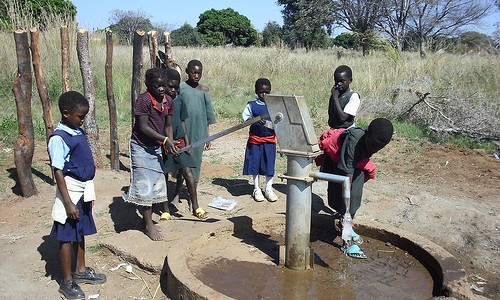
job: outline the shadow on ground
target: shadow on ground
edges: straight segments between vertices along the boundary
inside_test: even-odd
[[[242,240],[242,242],[254,247],[258,249],[270,257],[275,264],[278,264],[279,260],[279,245],[278,241],[272,240],[270,235],[264,234],[256,231],[253,227],[253,221],[251,217],[245,216],[240,216],[227,219],[234,224],[233,232],[233,236],[234,236]]]
[[[59,248],[59,244],[57,240],[48,235],[42,237],[43,241],[38,247],[37,249],[40,254],[42,261],[45,261],[45,272],[44,276],[46,277],[50,276],[51,280],[59,280],[62,276],[59,259],[59,254],[58,250]]]

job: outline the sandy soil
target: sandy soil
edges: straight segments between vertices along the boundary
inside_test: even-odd
[[[388,224],[421,235],[446,249],[460,261],[466,270],[471,287],[477,294],[493,299],[500,299],[500,195],[500,162],[489,153],[481,151],[463,149],[450,145],[434,145],[424,142],[404,140],[396,135],[394,141],[385,149],[373,157],[378,169],[378,179],[366,183],[364,200],[356,218]],[[21,197],[16,175],[12,149],[4,148],[8,159],[2,162],[2,180],[0,184],[0,269],[0,297],[4,299],[58,299],[57,282],[61,275],[58,262],[57,245],[49,236],[51,225],[50,212],[54,196],[54,187],[50,184],[51,176],[44,143],[36,144],[33,162],[33,175],[39,193],[29,198]],[[108,274],[108,282],[103,286],[83,286],[87,295],[100,294],[99,299],[167,299],[160,287],[160,276],[133,266],[133,274],[122,267],[114,271],[109,271],[124,261],[99,245],[100,237],[119,234],[118,221],[109,217],[109,205],[128,184],[128,132],[120,133],[123,170],[118,172],[107,169],[99,170],[96,182],[97,196],[103,201],[97,202],[94,213],[99,233],[87,239],[87,264]],[[206,152],[199,189],[200,201],[205,207],[214,194],[230,191],[232,196],[240,202],[250,205],[253,211],[263,208],[251,202],[249,195],[252,188],[248,181],[250,177],[240,176],[246,139],[246,130],[240,130],[213,142],[213,149]],[[283,174],[286,163],[286,157],[278,158],[277,174]],[[214,133],[232,125],[219,123],[210,130]],[[284,198],[284,183],[276,179],[279,195]],[[326,200],[326,189],[316,188],[316,195]],[[104,142],[103,149],[108,147]]]

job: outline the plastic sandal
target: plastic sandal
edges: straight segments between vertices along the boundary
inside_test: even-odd
[[[160,221],[164,221],[171,220],[173,219],[171,215],[169,214],[171,213],[165,212],[163,213],[162,213],[160,217]]]
[[[345,245],[341,247],[341,250],[348,256],[353,258],[362,259],[366,259],[367,257],[357,244],[355,244],[348,247]]]
[[[206,219],[208,215],[208,213],[207,213],[200,207],[197,209],[196,209],[194,214],[193,215],[199,219]]]
[[[352,238],[353,242],[357,245],[361,245],[364,241],[362,237],[353,230],[352,231]]]

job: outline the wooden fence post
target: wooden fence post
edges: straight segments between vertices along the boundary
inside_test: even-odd
[[[134,105],[136,100],[141,93],[142,73],[143,62],[142,55],[143,51],[144,35],[145,32],[142,30],[136,30],[134,34],[133,47],[133,63],[132,61],[133,67],[132,74],[131,97],[131,120],[132,128],[134,125]]]
[[[106,61],[105,68],[106,86],[108,105],[109,114],[110,130],[110,160],[111,168],[118,171],[120,169],[119,152],[119,141],[117,123],[117,115],[116,104],[114,96],[113,85],[113,47],[112,32],[108,27],[106,30]]]
[[[96,123],[95,104],[95,91],[90,63],[89,46],[89,40],[88,31],[84,29],[79,29],[77,33],[77,53],[82,77],[84,96],[89,100],[89,112],[87,116],[84,120],[85,129],[90,147],[94,157],[94,161],[97,168],[102,168],[103,164],[99,141],[99,131]]]
[[[150,57],[150,62],[151,68],[155,67],[155,65],[158,49],[158,36],[157,31],[152,30],[147,33],[148,34],[148,38]]]
[[[164,32],[165,48],[165,54],[167,58],[167,62],[168,61],[173,59],[172,54],[171,41],[170,37],[170,33],[166,31]]]
[[[164,32],[165,48],[165,54],[166,58],[164,63],[165,63],[167,68],[169,69],[173,69],[177,70],[182,79],[182,74],[183,74],[180,67],[175,61],[173,58],[171,43],[170,33],[168,32]]]
[[[52,115],[52,108],[43,71],[41,64],[40,54],[39,47],[39,32],[36,27],[32,27],[34,28],[30,28],[31,38],[31,45],[32,61],[37,88],[42,105],[44,123],[45,123],[46,142],[48,142],[50,136],[54,130],[54,123]]]
[[[61,24],[60,32],[61,44],[62,74],[61,72],[62,80],[62,93],[66,92],[70,90],[70,63],[69,40],[69,32],[67,26]]]
[[[32,176],[31,167],[34,151],[34,132],[31,109],[32,89],[31,61],[28,40],[28,36],[26,30],[19,29],[14,32],[18,67],[18,72],[13,84],[13,91],[16,102],[18,125],[19,134],[17,139],[14,143],[14,158],[18,177],[22,195],[25,197],[29,197],[38,193]]]

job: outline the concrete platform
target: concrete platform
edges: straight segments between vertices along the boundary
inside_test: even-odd
[[[258,203],[253,201],[249,195],[231,195],[225,191],[217,195],[208,189],[200,194],[200,202],[209,214],[209,218],[203,221],[196,219],[184,206],[180,206],[180,211],[174,214],[177,218],[173,220],[157,222],[166,240],[155,242],[151,241],[140,229],[138,225],[139,218],[134,207],[125,203],[118,197],[113,198],[110,208],[115,233],[99,236],[99,244],[127,261],[153,273],[161,275],[163,291],[169,290],[171,299],[230,299],[230,298],[206,286],[192,274],[186,263],[189,258],[190,246],[201,237],[209,237],[223,228],[230,229],[236,226],[233,220],[242,219],[255,221],[272,218],[283,218],[285,214],[285,184],[274,184],[281,199],[274,203],[266,202]],[[469,299],[475,297],[471,292],[467,283],[464,269],[452,255],[439,246],[417,235],[408,233],[386,225],[376,223],[354,222],[360,234],[392,244],[410,253],[425,265],[434,278],[436,290],[442,295],[460,299]],[[327,215],[330,211],[323,203],[323,194],[326,190],[325,183],[318,182],[313,185],[313,219],[323,221],[332,219]],[[237,200],[238,204],[233,211],[228,212],[207,207],[207,203],[216,196]],[[155,215],[156,221],[159,215]]]

